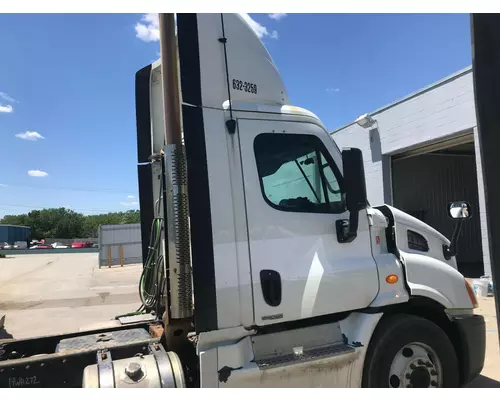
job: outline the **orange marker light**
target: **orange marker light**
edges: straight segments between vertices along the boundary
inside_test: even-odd
[[[397,283],[399,279],[397,275],[393,274],[389,275],[385,279],[388,284],[393,284]]]
[[[464,279],[465,285],[470,299],[474,309],[479,307],[479,306],[476,295],[474,291],[468,281]]]

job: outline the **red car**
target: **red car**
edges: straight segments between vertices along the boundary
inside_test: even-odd
[[[86,242],[80,241],[76,241],[72,243],[71,247],[74,248],[90,248],[94,245],[93,244],[92,242],[84,241]]]
[[[32,249],[52,249],[52,246],[41,243],[36,245],[35,245],[29,248]]]

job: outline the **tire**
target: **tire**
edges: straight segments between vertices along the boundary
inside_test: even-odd
[[[399,314],[385,318],[377,328],[370,342],[364,365],[362,387],[375,388],[408,387],[431,387],[435,386],[449,388],[459,387],[459,374],[457,357],[453,346],[447,335],[435,324],[429,320],[411,315]]]

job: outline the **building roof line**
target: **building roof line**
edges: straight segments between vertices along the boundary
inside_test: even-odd
[[[419,96],[427,92],[445,84],[469,73],[472,71],[472,66],[469,66],[457,72],[429,85],[394,102],[384,106],[374,111],[369,113],[370,116],[373,116],[389,109],[409,100]],[[353,121],[331,131],[330,134],[332,135],[356,123],[357,122]]]

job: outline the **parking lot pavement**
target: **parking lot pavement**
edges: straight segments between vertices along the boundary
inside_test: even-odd
[[[480,314],[484,316],[486,323],[486,354],[484,367],[481,376],[467,386],[470,387],[496,387],[500,388],[500,351],[495,302],[494,297],[478,298],[479,303],[479,307],[476,311],[476,314]]]
[[[0,314],[6,314],[5,328],[14,338],[20,338],[74,331],[99,321],[108,321],[117,315],[137,310],[139,306],[138,282],[142,268],[140,264],[98,269],[98,253],[81,253],[79,254],[48,254],[18,255],[0,260]]]
[[[50,254],[22,255],[0,260],[0,317],[6,313],[5,325],[8,333],[17,338],[22,338],[76,331],[83,327],[110,320],[117,315],[133,311],[139,307],[138,282],[142,269],[142,265],[117,266],[110,268],[104,267],[99,269],[97,265],[97,253],[81,254]],[[496,312],[494,298],[479,298],[479,307],[475,312],[484,315],[486,322],[487,347],[484,368],[480,376],[467,387],[500,387],[500,354]]]

